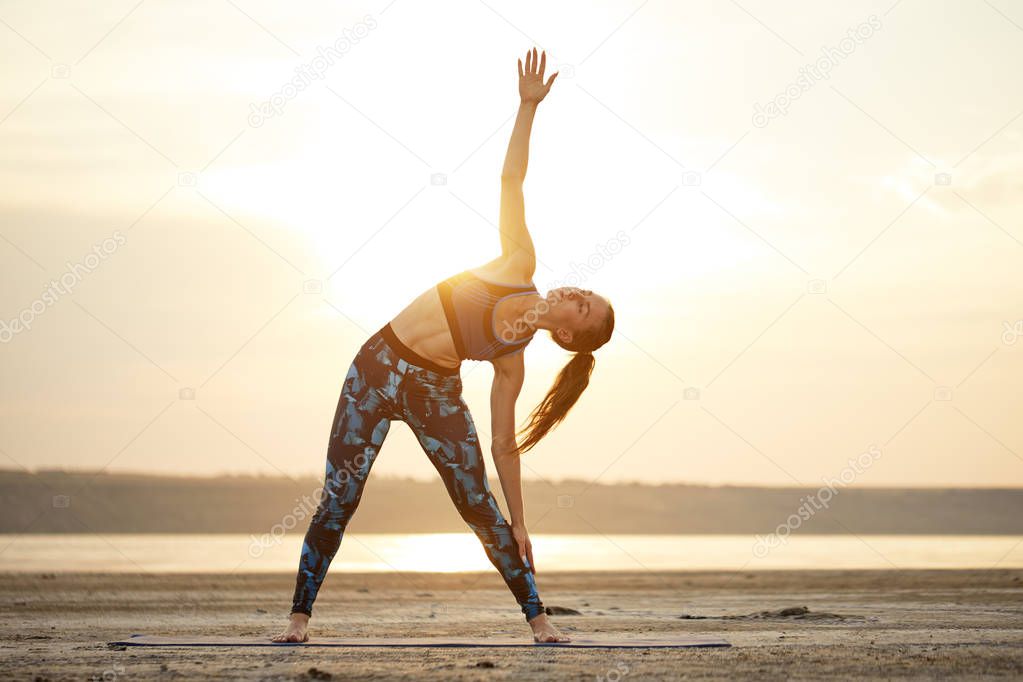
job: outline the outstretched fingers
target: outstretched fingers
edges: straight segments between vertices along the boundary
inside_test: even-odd
[[[520,94],[525,101],[541,102],[549,91],[559,73],[558,71],[552,72],[545,82],[547,61],[546,56],[546,50],[540,50],[535,47],[528,50],[525,56],[525,60],[518,58],[517,65],[519,80]]]
[[[524,63],[520,57],[518,61],[520,76],[527,75],[538,75],[542,82],[546,69],[546,51],[544,50],[539,52],[535,47],[527,51]]]
[[[526,74],[537,75],[539,71],[541,78],[545,62],[545,51],[542,60],[538,56],[537,50],[534,46],[531,50],[527,51],[526,66]]]

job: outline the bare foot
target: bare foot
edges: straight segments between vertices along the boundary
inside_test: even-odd
[[[309,616],[301,613],[293,613],[290,617],[289,623],[286,629],[271,639],[272,642],[281,643],[300,643],[308,641],[307,629],[309,620]]]
[[[528,622],[533,631],[534,641],[540,643],[568,642],[571,641],[569,637],[563,634],[553,626],[548,619],[546,614],[540,614]]]

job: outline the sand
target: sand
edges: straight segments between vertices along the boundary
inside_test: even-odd
[[[292,575],[6,574],[0,577],[0,679],[54,680],[209,679],[310,680],[314,679],[559,680],[623,680],[756,677],[760,679],[929,678],[949,676],[973,679],[1023,676],[1023,570],[954,571],[891,571],[842,572],[676,573],[554,573],[537,576],[545,604],[576,609],[583,615],[551,617],[568,633],[714,633],[734,644],[728,649],[652,650],[450,649],[167,649],[111,647],[106,643],[136,633],[273,635],[285,621],[293,583]],[[314,611],[312,634],[340,636],[520,635],[528,638],[528,630],[497,574],[337,574],[329,575]]]

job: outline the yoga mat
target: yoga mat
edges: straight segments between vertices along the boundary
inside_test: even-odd
[[[312,638],[306,643],[275,643],[269,641],[269,637],[243,636],[236,637],[214,636],[167,636],[135,634],[126,639],[109,643],[115,645],[135,646],[220,647],[435,647],[441,648],[464,647],[492,648],[523,647],[590,648],[678,648],[701,647],[729,647],[729,643],[717,637],[679,634],[665,634],[636,638],[615,637],[607,635],[575,638],[569,643],[535,643],[523,638],[498,637],[492,638],[344,638],[328,637]]]

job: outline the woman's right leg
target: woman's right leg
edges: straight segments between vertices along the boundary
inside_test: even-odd
[[[330,564],[339,547],[344,531],[359,503],[367,476],[394,417],[393,391],[399,377],[393,363],[393,355],[380,350],[380,346],[371,339],[360,351],[353,362],[345,379],[335,414],[328,446],[325,483],[318,507],[312,518],[303,543],[291,613],[311,614],[312,606]]]
[[[400,397],[404,418],[440,475],[459,513],[479,539],[490,561],[501,574],[528,622],[545,612],[531,568],[521,557],[510,525],[501,513],[487,482],[483,455],[470,411],[461,396],[462,385],[460,375],[444,377],[418,369],[407,378]]]

